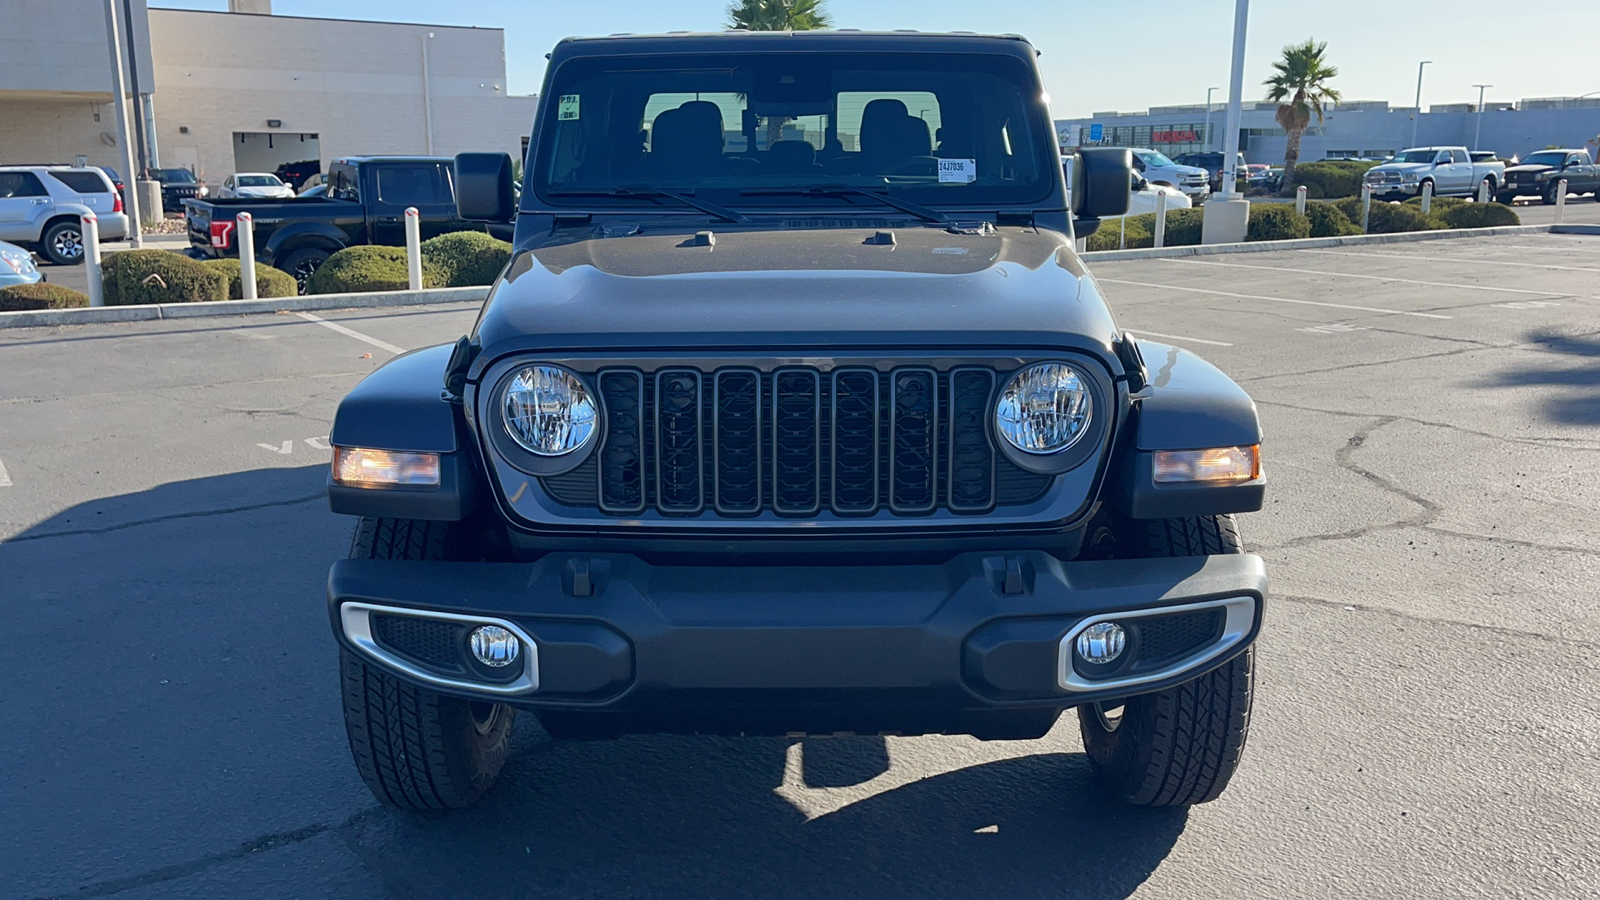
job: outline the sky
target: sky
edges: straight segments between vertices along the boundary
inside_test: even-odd
[[[1055,118],[1076,118],[1103,111],[1139,111],[1149,107],[1204,103],[1207,87],[1216,87],[1213,102],[1225,101],[1229,83],[1234,3],[1223,0],[1142,0],[1132,3],[1068,0],[824,0],[836,27],[876,30],[970,31],[1023,34],[1042,52],[1040,61]],[[1477,101],[1476,83],[1488,83],[1487,106],[1532,97],[1573,96],[1600,91],[1600,61],[1582,36],[1542,46],[1544,51],[1507,52],[1507,5],[1501,0],[1451,0],[1447,4],[1415,3],[1360,5],[1283,0],[1254,0],[1250,6],[1243,95],[1246,102],[1264,99],[1263,82],[1284,45],[1312,38],[1328,43],[1328,59],[1341,70],[1334,84],[1348,100],[1385,100],[1408,107],[1413,101],[1419,60],[1430,59],[1423,86],[1423,104]],[[459,0],[272,0],[275,14],[504,28],[509,94],[538,93],[547,50],[560,38],[573,35],[722,29],[729,0]],[[226,10],[228,0],[147,0],[151,7]]]

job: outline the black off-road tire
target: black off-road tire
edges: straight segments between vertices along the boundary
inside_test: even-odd
[[[1544,193],[1541,198],[1543,204],[1552,206],[1558,203],[1560,189],[1559,184],[1553,183]]]
[[[295,278],[297,285],[297,293],[303,295],[307,293],[308,285],[311,276],[331,255],[328,251],[320,248],[306,248],[290,252],[278,261],[276,267]]]
[[[1122,801],[1142,806],[1185,806],[1215,800],[1226,787],[1240,762],[1248,733],[1254,686],[1252,647],[1222,666],[1196,679],[1166,690],[1128,698],[1120,704],[1106,703],[1079,707],[1080,732],[1093,769],[1108,789]],[[1134,522],[1122,541],[1119,555],[1143,557],[1190,556],[1244,552],[1236,523],[1231,516],[1209,516]]]
[[[507,705],[465,700],[436,693],[395,678],[348,649],[341,647],[341,668],[345,719],[352,756],[363,779],[377,799],[405,809],[432,810],[462,808],[478,800],[495,782],[508,755],[515,710]],[[447,559],[448,524],[408,520],[362,518],[357,525],[350,554],[352,558],[423,560]]]

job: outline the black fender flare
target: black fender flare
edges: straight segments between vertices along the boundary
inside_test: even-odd
[[[1255,403],[1239,385],[1209,362],[1188,350],[1138,338],[1135,343],[1144,367],[1145,386],[1132,397],[1132,412],[1109,486],[1108,501],[1130,518],[1145,519],[1221,514],[1259,510],[1264,503],[1265,475],[1244,483],[1222,486],[1190,484],[1157,484],[1153,478],[1154,453],[1165,450],[1195,450],[1261,444],[1263,436]]]

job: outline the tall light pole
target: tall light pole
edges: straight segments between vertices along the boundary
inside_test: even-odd
[[[1211,94],[1219,88],[1214,87],[1210,87],[1207,89],[1206,102],[1205,133],[1204,150],[1209,151],[1211,146],[1211,133],[1210,129],[1211,117]]]
[[[1237,160],[1242,108],[1243,75],[1249,0],[1237,0],[1234,27],[1232,68],[1229,92],[1229,103],[1225,119],[1222,199],[1240,199],[1237,190]]]
[[[143,246],[137,186],[140,175],[135,169],[134,151],[129,136],[126,90],[116,0],[105,0],[107,37],[110,47],[110,66],[114,114],[118,141],[123,153],[120,163],[125,173],[126,196],[125,205],[128,222],[127,238],[132,248],[139,249]]]
[[[1477,84],[1472,86],[1480,89],[1480,95],[1477,108],[1477,118],[1475,130],[1475,136],[1472,149],[1477,150],[1481,149],[1480,138],[1481,140],[1481,128],[1484,109],[1484,92],[1486,88],[1494,86],[1491,84]]]
[[[1421,112],[1420,100],[1424,67],[1433,61],[1420,61],[1416,94],[1415,107],[1413,115],[1413,126],[1410,146],[1415,147],[1417,143],[1417,135]]]

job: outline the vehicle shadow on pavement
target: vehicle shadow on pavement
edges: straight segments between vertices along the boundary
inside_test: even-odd
[[[1544,387],[1557,388],[1538,404],[1544,416],[1571,425],[1600,425],[1600,360],[1600,339],[1589,335],[1569,335],[1553,330],[1538,330],[1525,335],[1525,342],[1538,345],[1544,352],[1535,356],[1553,357],[1559,361],[1557,365],[1537,368],[1528,367],[1500,373],[1487,379],[1486,384],[1491,387]]]

